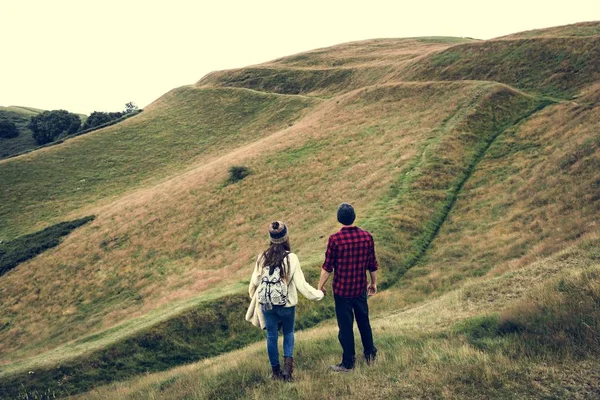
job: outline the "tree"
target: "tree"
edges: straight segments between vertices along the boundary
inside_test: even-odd
[[[85,130],[99,126],[105,124],[121,117],[126,113],[124,112],[105,112],[94,111],[90,115],[84,124],[82,128]]]
[[[125,113],[128,114],[132,113],[138,110],[138,106],[135,103],[131,102],[127,102],[125,106]]]
[[[14,122],[11,121],[6,119],[0,119],[0,138],[13,138],[18,136],[19,132]]]
[[[45,144],[53,141],[62,134],[72,134],[77,132],[81,125],[81,120],[79,116],[64,110],[55,110],[51,111],[45,111],[33,117],[28,126],[33,133],[33,137],[38,144]]]

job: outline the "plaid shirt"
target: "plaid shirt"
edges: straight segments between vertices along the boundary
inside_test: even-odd
[[[330,273],[335,270],[333,281],[333,290],[334,294],[342,297],[357,297],[365,293],[368,285],[366,275],[366,271],[377,271],[378,265],[375,254],[373,237],[370,233],[355,226],[344,226],[341,230],[329,237],[323,269]]]

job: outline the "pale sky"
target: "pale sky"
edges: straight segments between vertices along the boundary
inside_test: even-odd
[[[60,109],[87,114],[93,111],[120,111],[129,100],[143,108],[174,87],[194,83],[211,71],[242,67],[305,51],[351,41],[378,38],[428,36],[462,36],[487,39],[521,31],[588,21],[600,20],[600,0],[497,0],[492,2],[483,0],[341,1],[314,0],[295,1],[245,0],[213,1],[63,0],[0,0],[0,106],[16,105],[48,109]]]

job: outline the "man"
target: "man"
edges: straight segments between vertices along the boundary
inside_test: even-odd
[[[360,334],[367,364],[371,364],[375,359],[377,351],[373,343],[373,338],[368,314],[367,295],[374,295],[377,291],[377,275],[378,265],[375,254],[373,237],[370,233],[353,225],[355,218],[354,208],[348,203],[342,203],[339,207],[337,213],[338,221],[343,225],[340,231],[330,236],[328,243],[318,289],[322,291],[329,277],[333,271],[333,289],[336,315],[339,329],[338,337],[343,350],[342,363],[330,367],[335,372],[349,372],[355,367],[355,353],[353,323],[355,317]],[[367,270],[370,276],[371,283],[367,284]]]

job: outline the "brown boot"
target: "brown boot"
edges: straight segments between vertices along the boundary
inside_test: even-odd
[[[282,374],[281,370],[280,365],[276,365],[278,366],[272,367],[272,372],[271,379],[274,380],[278,380],[282,379]]]
[[[282,377],[284,381],[291,381],[293,378],[293,370],[294,366],[293,357],[284,357],[284,365],[282,373]]]

